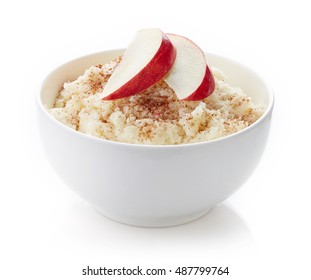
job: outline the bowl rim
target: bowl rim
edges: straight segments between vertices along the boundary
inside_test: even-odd
[[[248,66],[234,59],[221,55],[207,52],[203,52],[208,56],[212,56],[227,60],[242,67],[256,75],[264,84],[267,89],[269,100],[265,111],[261,117],[249,126],[229,135],[214,139],[201,142],[177,144],[137,144],[115,141],[97,137],[72,129],[54,118],[47,110],[41,99],[43,87],[50,76],[57,71],[66,65],[88,57],[99,55],[110,52],[124,51],[124,49],[112,49],[89,54],[72,59],[62,64],[50,71],[41,84],[40,90],[37,91],[35,95],[37,106],[42,113],[51,121],[60,128],[65,130],[86,140],[93,141],[100,143],[105,143],[116,146],[143,149],[163,149],[190,148],[218,143],[224,141],[228,141],[232,138],[234,138],[249,132],[262,124],[272,113],[274,105],[275,99],[274,93],[270,84],[262,75]]]

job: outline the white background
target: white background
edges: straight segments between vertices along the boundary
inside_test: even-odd
[[[311,242],[310,217],[311,213],[310,152],[311,55],[310,32],[311,21],[307,1],[241,1],[167,1],[158,0],[154,1],[29,1],[0,1],[0,77],[1,81],[0,128],[1,133],[0,246],[0,279],[114,279],[114,277],[87,277],[81,275],[81,270],[88,265],[95,267],[104,266],[113,268],[142,266],[172,269],[181,266],[229,266],[230,276],[214,277],[221,279],[310,279],[310,262]],[[44,78],[52,69],[69,60],[90,53],[115,48],[125,47],[138,29],[156,26],[165,31],[184,35],[193,40],[206,51],[230,56],[256,69],[268,79],[275,92],[276,101],[270,138],[264,155],[256,171],[239,192],[201,219],[187,225],[165,229],[147,229],[130,227],[113,222],[101,216],[66,187],[51,169],[40,146],[36,121],[34,96]],[[186,277],[172,275],[164,277],[133,277],[130,279],[181,279]],[[189,279],[206,279],[202,275]]]

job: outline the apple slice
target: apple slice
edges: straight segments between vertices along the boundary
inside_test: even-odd
[[[177,54],[175,61],[172,68],[168,74],[164,79],[167,84],[172,88],[179,99],[182,100],[192,101],[201,100],[209,96],[215,90],[215,81],[212,73],[207,65],[205,56],[203,52],[195,43],[184,37],[173,34],[166,34],[176,48]]]
[[[101,99],[108,100],[112,100],[127,97],[143,91],[163,78],[171,68],[176,58],[176,51],[169,39],[160,29],[145,29],[138,32],[136,36],[124,53],[122,60],[109,79],[100,97]]]

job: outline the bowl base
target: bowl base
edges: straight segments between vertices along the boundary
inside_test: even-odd
[[[188,223],[198,219],[202,217],[206,214],[211,211],[213,207],[208,209],[207,209],[187,215],[170,217],[145,218],[141,217],[142,218],[133,218],[117,216],[108,214],[105,212],[97,208],[95,208],[100,214],[116,222],[132,226],[153,228],[168,227],[176,226]]]

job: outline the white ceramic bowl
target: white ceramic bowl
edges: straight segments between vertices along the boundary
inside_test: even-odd
[[[104,140],[80,133],[67,127],[56,120],[48,113],[45,107],[51,108],[59,91],[65,81],[73,80],[83,73],[85,69],[94,64],[105,63],[122,53],[122,50],[113,50],[94,54],[71,61],[54,70],[44,81],[41,92],[37,96],[39,124],[43,143],[49,160],[52,166],[65,183],[92,205],[101,213],[114,220],[131,225],[156,227],[161,226],[170,226],[185,223],[195,219],[206,213],[213,207],[229,197],[244,183],[254,170],[262,155],[268,136],[273,105],[273,96],[272,92],[263,79],[247,67],[227,58],[211,54],[206,54],[210,65],[222,69],[228,76],[229,84],[240,86],[249,95],[253,98],[254,102],[267,104],[267,109],[263,116],[251,126],[237,133],[220,139],[202,143],[164,146],[127,144]]]

